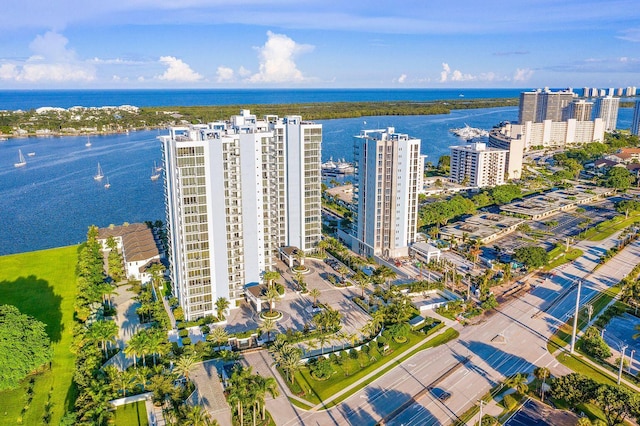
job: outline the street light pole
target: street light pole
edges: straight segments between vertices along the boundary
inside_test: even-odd
[[[604,339],[604,332],[607,330],[604,328],[602,328],[601,333],[601,339]]]
[[[484,402],[481,398],[480,403],[479,420],[479,421],[478,425],[480,426],[482,425],[483,411],[483,404]]]
[[[621,356],[619,369],[617,381],[617,384],[620,385],[622,372],[623,368],[623,364],[625,351],[628,346],[627,345],[623,345],[621,348]]]
[[[580,297],[581,287],[582,280],[578,279],[578,286],[576,299],[576,303],[574,317],[574,321],[572,335],[570,351],[572,355],[575,351],[575,345],[577,329],[578,322],[579,308]]]
[[[628,372],[631,374],[632,374],[633,357],[635,352],[635,350],[632,350],[630,355],[630,359]]]

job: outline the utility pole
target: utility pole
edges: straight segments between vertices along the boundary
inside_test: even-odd
[[[570,351],[571,354],[574,354],[575,350],[575,345],[577,329],[578,322],[579,308],[580,296],[582,279],[578,279],[578,286],[576,299],[576,303],[574,317],[574,321],[572,335]]]
[[[623,364],[625,351],[628,346],[626,344],[621,346],[621,354],[620,363],[617,381],[617,384],[620,385],[621,381],[621,377],[623,368]]]
[[[481,398],[480,403],[479,420],[479,421],[478,425],[480,426],[482,425],[483,411],[483,406],[484,402]]]

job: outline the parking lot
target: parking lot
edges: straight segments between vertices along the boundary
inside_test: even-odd
[[[360,309],[350,298],[360,294],[361,290],[354,287],[336,287],[328,281],[330,274],[338,280],[340,274],[331,266],[321,260],[306,257],[305,264],[310,271],[302,276],[309,291],[315,288],[319,290],[318,304],[325,304],[339,311],[342,315],[342,327],[340,335],[347,335],[352,334],[361,335],[361,329],[370,319],[369,315]],[[286,289],[285,295],[275,303],[275,309],[283,314],[282,318],[277,321],[278,332],[284,333],[288,329],[299,331],[305,330],[305,325],[313,328],[312,320],[317,311],[313,306],[313,298],[308,293],[302,294],[296,291],[295,275],[283,262],[278,261],[276,269],[283,277],[277,281],[284,284]],[[258,314],[252,306],[245,301],[240,308],[232,311],[229,317],[229,324],[224,328],[229,332],[237,332],[259,327],[261,323]],[[338,348],[351,344],[346,337],[336,337],[326,344],[324,350],[320,348],[312,350],[307,346],[303,346],[306,356],[313,355],[322,351],[327,352],[333,347]]]
[[[567,212],[560,212],[541,221],[528,221],[527,223],[533,232],[528,235],[518,231],[512,233],[490,243],[482,249],[482,258],[493,261],[498,255],[497,247],[502,253],[510,254],[520,247],[534,244],[545,248],[548,252],[558,243],[564,243],[567,237],[575,237],[586,226],[590,227],[619,215],[615,210],[615,204],[624,198],[616,196],[606,199],[594,204],[581,206],[575,210]],[[535,237],[536,232],[541,236]]]
[[[521,408],[518,412],[511,417],[503,426],[528,426],[532,425],[547,426],[574,426],[579,418],[574,413],[567,411],[554,409],[546,405],[531,399],[529,399]]]

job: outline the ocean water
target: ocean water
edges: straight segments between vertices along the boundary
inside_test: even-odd
[[[39,137],[11,139],[0,144],[0,254],[16,253],[79,243],[85,238],[88,227],[93,224],[103,227],[112,224],[132,223],[148,220],[165,220],[162,180],[150,181],[154,161],[161,162],[160,142],[156,139],[164,131],[152,130],[92,137],[92,147],[85,147],[86,137]],[[394,127],[398,131],[422,139],[422,153],[435,163],[441,155],[448,154],[450,145],[465,143],[448,130],[466,125],[488,129],[503,120],[516,120],[517,107],[497,108],[452,111],[449,115],[369,117],[320,121],[323,125],[323,160],[345,158],[348,162],[352,157],[352,138],[363,129]],[[630,128],[632,109],[620,109],[618,128]],[[109,189],[104,189],[104,183],[93,180],[99,162],[111,185]],[[19,169],[12,166],[18,159],[18,148],[26,156],[27,166]],[[34,152],[36,156],[28,157],[28,152]]]
[[[424,101],[456,99],[503,98],[517,98],[520,92],[528,89],[209,89],[186,89],[182,90],[7,90],[0,90],[0,110],[28,110],[46,106],[66,108],[77,106],[95,107],[106,106],[132,105],[141,107],[162,106],[227,105],[271,104],[323,102],[388,101]]]

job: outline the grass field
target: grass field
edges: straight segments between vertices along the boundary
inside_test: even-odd
[[[22,418],[22,424],[29,425],[42,424],[42,417],[47,400],[52,403],[50,424],[58,425],[65,411],[73,407],[75,393],[72,383],[75,356],[70,351],[72,341],[73,319],[73,307],[76,288],[75,271],[78,246],[67,247],[0,257],[0,304],[8,304],[16,306],[22,313],[30,315],[48,325],[46,329],[52,341],[53,357],[51,368],[35,376],[34,393],[31,403]],[[28,379],[18,389],[0,392],[0,425],[18,425],[25,402]]]
[[[549,271],[559,266],[572,261],[578,258],[583,255],[583,251],[579,249],[575,248],[572,249],[568,252],[564,252],[564,248],[560,248],[560,251],[552,257],[551,255],[557,248],[550,252],[550,256],[553,260],[549,261],[551,262],[543,268],[545,271]]]
[[[138,401],[138,402],[117,407],[113,421],[114,426],[148,426],[147,412],[144,401]]]
[[[332,364],[335,372],[328,380],[320,381],[312,378],[308,368],[303,368],[295,373],[295,385],[291,385],[287,378],[286,382],[292,391],[299,394],[302,386],[306,393],[302,397],[314,405],[326,400],[338,392],[382,366],[387,365],[383,370],[363,383],[327,405],[326,409],[345,399],[392,368],[397,366],[401,362],[419,351],[445,343],[457,337],[459,333],[453,329],[447,329],[445,332],[431,339],[422,333],[412,332],[409,336],[408,341],[402,344],[397,343],[392,340],[388,343],[391,349],[390,353],[383,355],[379,352],[376,345],[372,345],[367,359],[359,358],[358,360],[350,359],[345,360],[341,366]],[[425,342],[409,354],[407,351],[422,340]],[[395,362],[391,359],[406,352],[402,358]]]
[[[640,221],[640,213],[631,213],[626,220],[623,215],[615,217],[596,226],[586,231],[585,235],[585,239],[592,241],[601,241],[618,231],[626,228]]]

